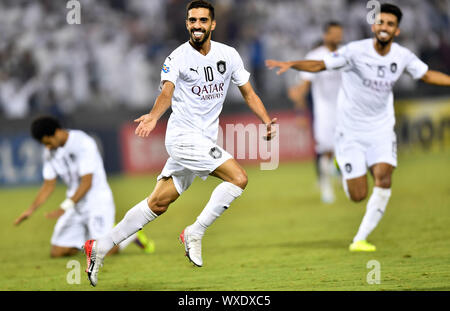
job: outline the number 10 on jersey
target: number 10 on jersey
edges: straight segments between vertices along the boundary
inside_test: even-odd
[[[206,82],[209,82],[214,80],[214,77],[212,67],[208,66],[206,67],[204,67],[205,78]]]

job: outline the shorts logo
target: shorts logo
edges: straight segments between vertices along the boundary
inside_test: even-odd
[[[224,74],[226,70],[226,62],[224,61],[221,61],[217,62],[217,69],[219,73]]]
[[[217,159],[221,158],[222,154],[221,150],[216,147],[215,147],[211,148],[211,149],[209,153],[212,158]]]
[[[352,167],[350,163],[346,163],[348,164],[345,164],[345,169],[347,173],[350,173],[352,171]]]
[[[396,63],[392,63],[390,66],[390,69],[392,73],[395,73],[397,70],[397,64]]]
[[[170,72],[170,67],[169,67],[165,64],[163,64],[162,69],[163,72],[166,73]]]
[[[76,161],[76,157],[75,154],[71,153],[70,152],[69,156],[72,162],[75,162]]]

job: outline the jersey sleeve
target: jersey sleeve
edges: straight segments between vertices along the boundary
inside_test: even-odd
[[[46,180],[52,180],[58,177],[56,172],[48,160],[44,158],[42,173],[43,173],[43,179]]]
[[[244,67],[244,65],[241,57],[238,52],[234,49],[232,49],[232,73],[231,80],[235,85],[240,86],[244,85],[245,84],[249,81],[250,74]]]
[[[161,80],[159,89],[162,90],[163,82],[166,81],[171,81],[175,86],[179,76],[179,69],[177,57],[172,54],[166,58],[162,66],[161,71]]]
[[[331,52],[326,55],[325,56],[323,60],[325,64],[327,70],[334,70],[343,69],[349,66],[350,64],[350,58],[351,56],[349,50],[348,45],[347,45],[343,47],[334,52]]]
[[[407,58],[407,63],[405,69],[412,77],[412,78],[417,80],[418,79],[422,78],[428,70],[428,65],[427,65],[422,61],[413,53],[409,51],[409,54]]]
[[[80,144],[79,148],[77,150],[78,166],[78,170],[79,176],[83,176],[89,174],[93,174],[96,168],[97,161],[96,160],[96,153],[98,153],[98,149],[96,143],[92,138],[83,140]]]

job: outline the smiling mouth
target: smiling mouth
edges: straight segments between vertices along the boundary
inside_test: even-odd
[[[196,39],[200,39],[203,35],[206,32],[200,31],[192,31],[193,38]]]
[[[380,31],[378,34],[380,38],[384,39],[388,39],[390,37],[389,33],[388,33],[384,31]]]

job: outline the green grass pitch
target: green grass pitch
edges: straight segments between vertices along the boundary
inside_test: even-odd
[[[245,192],[208,230],[203,240],[204,268],[195,268],[185,259],[183,246],[176,239],[185,226],[191,224],[209,199],[210,194],[219,181],[212,177],[205,181],[197,180],[169,209],[163,216],[146,226],[144,230],[156,243],[156,253],[145,254],[133,244],[120,254],[106,258],[104,268],[100,270],[98,287],[91,288],[85,274],[85,258],[81,253],[71,258],[50,259],[49,255],[51,234],[56,220],[45,219],[44,213],[54,209],[63,200],[65,188],[60,184],[49,201],[29,219],[16,228],[12,222],[30,203],[39,188],[33,187],[0,190],[0,233],[0,290],[190,290],[259,290],[263,291],[314,290],[450,290],[450,151],[436,153],[424,153],[400,154],[399,165],[393,176],[393,193],[384,217],[369,239],[379,249],[374,253],[349,253],[348,246],[361,221],[367,200],[358,204],[350,202],[339,188],[336,204],[326,205],[320,202],[312,163],[283,163],[274,171],[262,171],[255,167],[247,167],[249,183]],[[110,177],[117,207],[116,220],[120,220],[128,209],[141,200],[153,189],[156,177],[152,176]],[[66,266],[70,259],[81,263],[81,284],[67,284],[67,274],[72,270]],[[371,270],[366,265],[371,259],[380,262],[380,284],[368,284],[367,275]]]

